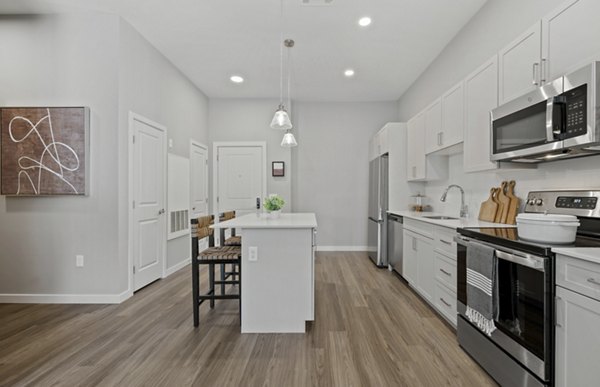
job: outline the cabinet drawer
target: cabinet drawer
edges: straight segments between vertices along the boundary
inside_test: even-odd
[[[456,293],[448,289],[444,286],[439,283],[436,283],[434,303],[439,312],[455,325],[457,322]]]
[[[558,285],[585,295],[594,299],[600,300],[600,264],[566,256],[558,255],[556,265],[556,281]]]
[[[404,218],[404,228],[426,237],[426,238],[433,239],[434,225],[424,222],[406,218]]]
[[[436,227],[435,231],[436,247],[456,259],[456,242],[454,242],[454,238],[457,234],[455,230],[443,227]]]
[[[450,289],[456,293],[456,286],[457,282],[456,275],[456,262],[437,251],[435,251],[434,256],[434,273],[436,280],[444,284]]]

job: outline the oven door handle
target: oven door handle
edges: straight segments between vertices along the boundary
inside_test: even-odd
[[[531,268],[540,271],[545,272],[544,264],[543,260],[539,258],[533,257],[524,257],[512,254],[510,254],[500,250],[495,250],[495,254],[497,258]]]

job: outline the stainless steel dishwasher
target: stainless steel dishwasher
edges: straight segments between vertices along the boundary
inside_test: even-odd
[[[388,240],[387,248],[388,256],[388,263],[391,269],[393,270],[401,276],[403,276],[403,269],[402,271],[403,263],[403,217],[395,214],[390,213],[388,216],[388,230],[387,234]]]

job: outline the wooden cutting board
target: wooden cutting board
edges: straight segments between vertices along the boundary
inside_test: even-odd
[[[504,205],[504,203],[499,200],[499,193],[501,189],[502,188],[494,188],[494,192],[492,198],[498,205],[494,220],[495,223],[501,223],[501,218]]]
[[[494,201],[495,192],[495,188],[490,189],[490,197],[485,201],[481,203],[478,219],[484,221],[490,222],[494,222],[498,208],[498,203]]]
[[[503,181],[497,195],[498,202],[500,203],[500,209],[499,223],[507,223],[507,218],[510,206],[511,200],[506,194],[506,191],[509,183],[507,181]]]
[[[504,223],[511,224],[516,224],[516,218],[520,205],[520,200],[514,193],[515,181],[509,181],[506,190],[506,195],[510,200],[509,208],[507,214],[506,222]]]

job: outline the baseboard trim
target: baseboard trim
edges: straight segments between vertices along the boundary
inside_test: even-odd
[[[366,246],[317,246],[317,251],[330,252],[340,251],[355,252],[361,252],[368,251],[370,247]]]
[[[120,294],[107,294],[103,295],[99,294],[84,294],[80,295],[74,294],[0,294],[0,303],[47,304],[119,304],[131,297],[131,291],[127,290]]]
[[[165,278],[173,274],[191,263],[191,257],[190,259],[189,257],[169,268],[167,268],[165,275],[163,278]]]

